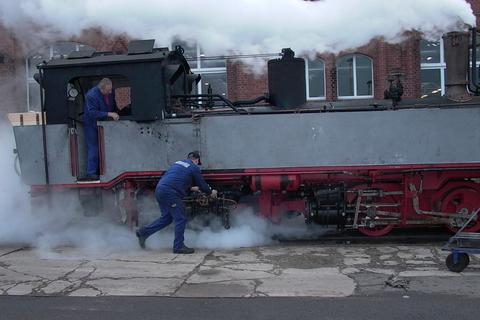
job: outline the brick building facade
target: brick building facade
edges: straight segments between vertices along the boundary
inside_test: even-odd
[[[401,44],[389,44],[375,39],[365,46],[335,55],[330,54],[320,55],[314,60],[307,60],[307,97],[311,100],[331,101],[370,98],[382,99],[384,90],[388,87],[387,76],[393,73],[403,74],[404,98],[417,98],[430,93],[441,94],[444,86],[443,80],[444,64],[441,44],[423,42],[418,34],[412,32]],[[23,48],[10,31],[2,27],[0,23],[0,112],[3,116],[6,112],[34,110],[34,84],[29,69],[34,68],[35,59],[29,59],[35,54]],[[241,60],[228,59],[219,65],[214,65],[214,68],[200,68],[201,60],[198,60],[197,70],[193,66],[194,71],[204,74],[204,78],[217,84],[217,89],[231,100],[251,99],[260,95],[267,91],[267,76],[263,74],[254,74],[244,67]],[[98,51],[112,51],[118,53],[126,51],[128,40],[126,35],[107,35],[98,30],[85,30],[80,37],[64,40],[95,48]],[[474,12],[479,23],[480,0],[470,0]],[[51,49],[50,56],[55,53],[54,44],[45,44]],[[128,91],[122,93],[128,96]]]

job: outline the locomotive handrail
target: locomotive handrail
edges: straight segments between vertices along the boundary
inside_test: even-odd
[[[476,95],[480,94],[479,93],[480,83],[479,84],[477,73],[478,69],[476,64],[477,52],[476,54],[477,42],[477,38],[476,40],[477,33],[477,29],[475,28],[471,28],[471,37],[472,35],[471,46],[472,54],[470,64],[471,62],[470,72],[467,72],[469,80],[468,83],[468,89]],[[471,87],[473,86],[474,88]]]
[[[44,160],[45,182],[47,186],[50,184],[49,170],[48,165],[48,152],[47,145],[46,122],[46,110],[44,93],[43,84],[42,86],[43,80],[43,70],[39,68],[40,84],[40,99],[42,123],[42,138],[44,158]]]
[[[172,95],[172,98],[187,98],[185,99],[192,98],[209,98],[207,99],[217,98],[223,102],[233,110],[237,113],[248,113],[244,110],[236,108],[234,105],[231,101],[218,94],[197,94],[195,95]]]

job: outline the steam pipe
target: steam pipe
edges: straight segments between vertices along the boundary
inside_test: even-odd
[[[265,95],[249,100],[239,100],[232,103],[234,106],[245,105],[252,105],[257,103],[261,101],[266,101],[267,99],[266,95]]]

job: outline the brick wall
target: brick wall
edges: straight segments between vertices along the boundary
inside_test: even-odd
[[[18,111],[23,109],[22,98],[26,96],[26,87],[23,56],[17,43],[7,29],[0,26],[0,120],[5,118],[6,113]]]
[[[268,91],[267,77],[265,73],[255,73],[249,70],[241,61],[235,60],[233,61],[229,60],[227,64],[227,95],[230,100],[242,100],[255,98],[262,95]]]
[[[405,89],[404,97],[409,98],[419,97],[420,93],[420,69],[419,36],[412,33],[408,39],[400,44],[389,44],[381,41],[375,40],[363,47],[348,51],[342,52],[337,55],[327,54],[317,56],[325,62],[325,93],[327,101],[333,101],[337,100],[337,74],[336,65],[338,58],[348,54],[361,54],[367,56],[373,60],[373,67],[374,97],[377,99],[383,99],[383,91],[388,88],[387,76],[393,72],[399,72],[404,75],[403,82]],[[251,73],[238,62],[228,64],[227,69],[227,77],[228,95],[231,100],[242,99],[249,99],[257,96],[263,93],[267,88],[267,76],[264,74],[260,75]]]

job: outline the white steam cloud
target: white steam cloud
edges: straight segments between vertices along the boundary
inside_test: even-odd
[[[110,213],[105,212],[95,217],[84,217],[78,202],[76,193],[54,193],[50,207],[45,202],[30,198],[28,186],[24,185],[15,171],[15,158],[12,151],[14,147],[13,131],[10,125],[0,122],[0,177],[0,245],[26,245],[37,248],[41,254],[50,254],[55,247],[70,246],[94,252],[140,250],[134,233],[120,222],[122,216],[117,212]],[[275,237],[292,238],[318,237],[326,230],[318,226],[308,226],[304,224],[302,216],[297,216],[279,225],[272,224],[250,212],[234,212],[231,222],[232,227],[228,230],[224,229],[219,220],[211,217],[200,216],[189,222],[185,235],[186,244],[195,248],[206,249],[228,249],[272,244]],[[173,240],[173,225],[147,239],[147,248],[155,250],[172,249]],[[146,200],[150,206],[141,211],[141,223],[146,224],[159,216],[160,212],[153,196]]]
[[[94,27],[101,27],[105,32],[115,34],[127,34],[134,38],[155,38],[158,46],[168,46],[175,37],[198,42],[208,54],[223,54],[227,52],[251,54],[277,52],[284,47],[290,47],[299,52],[337,52],[367,44],[371,39],[380,38],[392,42],[401,41],[405,32],[416,30],[431,39],[438,39],[442,33],[465,28],[465,24],[475,26],[475,17],[469,4],[463,0],[370,0],[366,1],[352,0],[332,0],[314,1],[292,0],[205,0],[201,1],[191,0],[146,0],[142,1],[120,0],[90,0],[76,1],[54,0],[19,0],[0,2],[0,22],[15,31],[25,43],[38,43],[39,39],[50,40],[80,35],[83,30]]]

